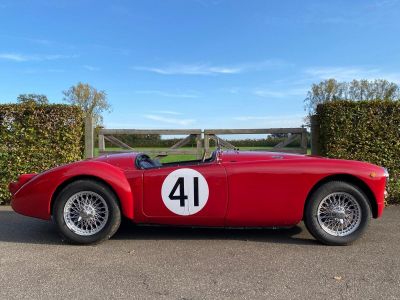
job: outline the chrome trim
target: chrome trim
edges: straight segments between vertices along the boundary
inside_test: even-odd
[[[389,173],[387,168],[383,168],[384,172],[384,176],[387,178],[389,178]]]

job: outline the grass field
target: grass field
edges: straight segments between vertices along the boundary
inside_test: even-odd
[[[160,161],[163,163],[181,161],[195,160],[196,159],[196,155],[184,154],[172,154],[174,155],[169,155],[160,159]],[[137,147],[136,146],[135,151],[142,152],[153,151],[157,150],[158,151],[165,151],[169,149],[170,148],[144,147]],[[272,149],[272,147],[240,147],[240,150],[247,151],[254,151],[258,150],[265,151]],[[120,148],[115,147],[111,148],[107,147],[106,150],[109,151],[117,151],[122,149]],[[179,149],[188,150],[192,150],[196,148],[188,147],[183,147]],[[95,148],[94,152],[95,156],[98,156],[98,148]],[[308,149],[307,153],[311,155],[311,149]],[[210,150],[216,150],[211,148]]]

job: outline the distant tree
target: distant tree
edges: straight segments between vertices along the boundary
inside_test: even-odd
[[[276,134],[270,134],[269,136],[272,138],[285,138],[289,135],[286,133],[278,133]]]
[[[348,84],[348,94],[350,100],[376,100],[376,99],[392,101],[399,100],[399,86],[395,83],[380,79],[380,80],[369,81],[367,80],[354,80]]]
[[[18,103],[25,104],[29,103],[42,105],[43,104],[48,104],[49,102],[47,96],[40,94],[20,94],[17,98]]]
[[[133,134],[131,135],[119,135],[118,138],[125,143],[133,147],[138,147],[155,146],[159,146],[161,142],[161,137],[159,134],[155,134],[141,135]]]
[[[82,83],[80,82],[63,92],[64,96],[64,101],[77,106],[81,107],[85,115],[85,116],[92,115],[95,121],[96,125],[102,124],[103,119],[102,112],[107,111],[111,111],[111,106],[107,100],[107,95],[104,91],[100,91],[93,87],[88,84]]]
[[[306,110],[308,111],[309,115],[313,114],[318,104],[320,104],[331,101],[342,100],[360,101],[363,100],[380,100],[395,101],[400,99],[400,88],[397,84],[383,79],[369,80],[354,80],[350,82],[339,82],[334,79],[327,79],[311,86],[310,92],[309,90],[306,98],[304,101]]]

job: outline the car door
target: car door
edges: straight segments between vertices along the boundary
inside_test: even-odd
[[[149,223],[166,224],[191,225],[218,226],[224,225],[224,220],[227,208],[228,197],[227,192],[227,178],[225,169],[219,162],[212,162],[208,163],[198,163],[190,165],[172,166],[165,166],[160,168],[145,170],[143,174],[143,201],[142,205],[143,213],[146,217]]]
[[[283,159],[276,158],[267,161],[253,162],[229,162],[223,163],[227,173],[229,190],[229,208],[226,218],[226,226],[287,226],[295,224],[301,220],[305,200],[310,189],[310,184],[311,176],[303,176],[308,164],[290,163]]]

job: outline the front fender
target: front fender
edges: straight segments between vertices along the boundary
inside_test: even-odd
[[[109,185],[116,194],[119,199],[123,215],[128,218],[133,219],[134,215],[133,199],[130,185],[123,171],[116,167],[107,163],[99,161],[82,161],[66,165],[49,170],[34,177],[20,188],[13,196],[11,205],[15,211],[21,214],[47,220],[51,218],[51,211],[52,201],[58,190],[68,183],[76,179],[84,177],[91,177],[104,182]]]

